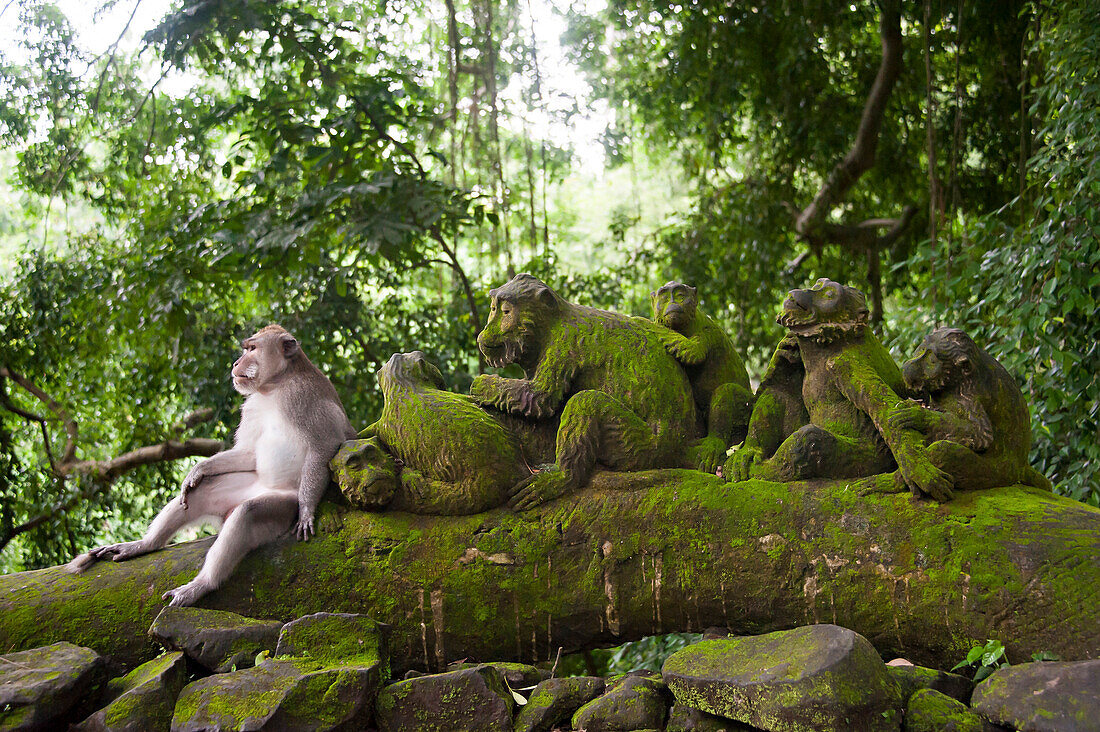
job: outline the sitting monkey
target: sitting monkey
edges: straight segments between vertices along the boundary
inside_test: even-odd
[[[74,559],[68,567],[79,572],[98,559],[122,561],[160,549],[183,527],[210,520],[224,523],[195,580],[162,595],[174,606],[191,605],[223,584],[242,558],[251,550],[273,540],[295,528],[300,541],[314,535],[315,510],[330,480],[328,462],[343,442],[355,435],[332,383],[308,359],[293,336],[278,325],[269,325],[241,343],[244,352],[231,369],[233,388],[246,397],[233,447],[195,465],[184,479],[180,497],[163,508],[140,540],[99,547]]]
[[[714,473],[725,458],[726,448],[744,437],[753,403],[753,396],[745,367],[730,338],[714,320],[697,308],[698,301],[696,288],[672,280],[651,294],[653,321],[670,330],[661,336],[666,348],[686,369],[690,381],[699,419],[705,426],[705,436],[690,448],[688,456],[690,463],[705,472]]]
[[[788,335],[777,346],[760,382],[744,442],[724,464],[722,474],[728,480],[739,481],[748,480],[752,464],[771,457],[785,438],[807,423],[809,419],[803,400],[802,393],[805,371],[796,337]]]
[[[507,501],[508,491],[531,474],[515,436],[466,395],[446,391],[441,372],[418,351],[393,355],[377,375],[386,401],[380,419],[361,432],[359,436],[376,440],[358,440],[344,448],[334,465],[344,493],[353,500],[363,497],[362,507],[381,507],[388,491],[393,497],[390,507],[415,513],[456,515],[478,513],[500,505]],[[370,445],[377,440],[387,449],[382,453]],[[386,453],[397,458],[402,465],[397,465]]]
[[[929,443],[928,454],[933,463],[953,477],[956,487],[963,489],[980,489],[1020,483],[1051,490],[1051,482],[1029,465],[1028,458],[1031,442],[1030,419],[1026,402],[1014,379],[997,361],[960,329],[943,327],[937,329],[924,339],[916,355],[902,366],[902,374],[910,396],[926,401],[931,408],[912,402],[896,411],[888,420],[895,428],[919,430]]]
[[[819,279],[813,288],[790,291],[777,318],[797,341],[803,367],[802,398],[810,421],[785,439],[771,458],[747,465],[754,477],[785,482],[821,478],[855,478],[890,472],[897,467],[899,476],[914,493],[926,493],[941,501],[951,498],[951,477],[931,462],[921,434],[888,420],[902,401],[897,392],[904,390],[900,370],[868,326],[868,312],[862,292],[826,279]]]

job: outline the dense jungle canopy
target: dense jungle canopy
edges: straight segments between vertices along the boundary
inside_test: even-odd
[[[939,323],[965,328],[1014,374],[1032,406],[1035,464],[1065,496],[1100,505],[1100,25],[1100,7],[1090,0],[1053,1],[698,2],[511,0],[353,2],[341,0],[188,0],[165,6],[149,29],[137,27],[143,0],[109,0],[94,16],[74,3],[7,0],[0,16],[0,215],[0,572],[57,564],[95,543],[134,538],[176,488],[187,467],[230,437],[239,403],[226,375],[240,338],[273,320],[290,329],[336,385],[354,425],[371,423],[382,405],[373,372],[392,352],[422,349],[460,392],[482,368],[474,340],[487,311],[489,289],[516,272],[531,271],[577,302],[646,315],[650,290],[672,278],[698,285],[703,308],[727,327],[756,377],[781,332],[774,315],[786,291],[826,275],[867,291],[881,335],[900,362]],[[585,153],[569,129],[601,127],[602,160]],[[567,72],[588,81],[581,93],[560,81]],[[544,32],[561,25],[560,44]]]

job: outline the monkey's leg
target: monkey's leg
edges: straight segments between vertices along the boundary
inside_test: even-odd
[[[512,488],[509,506],[520,511],[531,508],[558,497],[587,483],[598,460],[613,470],[641,470],[670,464],[675,447],[665,435],[655,434],[651,427],[620,401],[605,393],[593,390],[584,390],[570,398],[562,412],[556,447],[557,465],[535,475]]]
[[[811,423],[800,428],[780,445],[772,458],[758,463],[752,469],[752,476],[766,480],[786,482],[819,478],[855,478],[892,471],[896,466],[890,453],[869,441],[837,435]]]
[[[726,459],[725,450],[732,444],[742,442],[746,436],[747,426],[751,417],[754,399],[751,391],[731,382],[719,386],[714,392],[709,406],[707,424],[707,435],[692,445],[689,451],[689,463],[704,472],[713,473]]]
[[[221,519],[240,501],[241,492],[256,482],[255,472],[241,472],[207,477],[192,493],[186,507],[181,500],[171,500],[156,516],[141,539],[96,548],[73,560],[71,564],[76,569],[82,569],[96,560],[124,561],[163,548],[179,530],[189,525],[214,518]]]
[[[955,487],[961,490],[976,490],[1011,485],[1021,480],[1024,471],[1001,455],[986,453],[976,453],[964,445],[946,440],[941,440],[932,443],[928,448],[928,456],[933,464],[950,475],[954,480]]]
[[[294,525],[298,509],[297,493],[274,491],[249,498],[233,509],[206,556],[202,568],[194,580],[180,587],[167,591],[161,599],[170,599],[171,606],[183,606],[192,605],[205,595],[221,586],[248,552],[287,533]]]

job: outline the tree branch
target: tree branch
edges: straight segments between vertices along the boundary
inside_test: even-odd
[[[880,19],[880,29],[883,57],[865,105],[853,147],[844,158],[831,172],[813,200],[796,218],[795,231],[803,238],[814,238],[825,219],[863,174],[873,166],[886,103],[900,74],[902,57],[902,38],[900,26],[900,8],[897,0],[884,0]]]
[[[40,401],[61,420],[68,438],[60,462],[66,463],[74,461],[78,434],[78,427],[76,421],[72,419],[59,403],[28,379],[6,367],[0,367],[0,378],[8,378],[17,384]],[[45,420],[35,415],[26,418],[34,419],[42,424],[45,430]],[[48,450],[49,442],[47,437],[46,441]]]

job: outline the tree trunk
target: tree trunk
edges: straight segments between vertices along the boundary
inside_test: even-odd
[[[615,644],[653,634],[727,626],[735,633],[753,634],[818,622],[838,623],[865,635],[887,658],[900,654],[915,662],[949,669],[974,643],[1002,639],[1013,663],[1048,650],[1068,660],[1100,657],[1100,509],[1020,486],[965,494],[943,505],[899,495],[858,496],[874,479],[846,484],[727,483],[699,472],[668,471],[597,475],[592,488],[522,515],[503,510],[462,517],[427,517],[396,513],[366,513],[324,504],[318,537],[306,544],[287,540],[252,553],[224,587],[202,604],[260,618],[289,620],[321,610],[366,613],[393,626],[392,651],[395,671],[438,668],[453,659],[545,661],[564,651]],[[194,577],[211,539],[176,546],[123,564],[100,563],[81,576],[55,568],[0,577],[0,648],[5,653],[68,639],[132,665],[158,652],[145,632],[161,608],[160,593]]]

